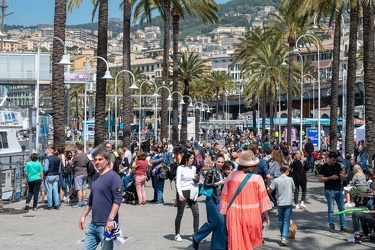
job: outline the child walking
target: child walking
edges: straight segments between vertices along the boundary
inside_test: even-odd
[[[290,170],[289,165],[283,163],[280,169],[281,175],[279,178],[274,179],[268,189],[268,192],[273,192],[271,191],[276,190],[277,203],[278,211],[279,227],[281,235],[281,246],[287,246],[287,238],[289,230],[290,220],[292,214],[293,200],[293,194],[295,190],[294,180],[290,177],[288,177]]]

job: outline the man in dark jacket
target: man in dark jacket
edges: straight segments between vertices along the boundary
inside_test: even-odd
[[[53,152],[52,148],[47,148],[45,152],[46,157],[44,161],[44,173],[46,176],[45,182],[47,195],[47,209],[52,209],[52,207],[57,210],[59,209],[60,201],[60,197],[58,191],[59,174],[60,170],[60,166],[61,162],[60,158],[53,154]]]
[[[304,147],[304,150],[306,154],[306,158],[307,164],[311,170],[313,169],[314,165],[314,155],[313,157],[314,147],[311,138],[308,138],[308,140]]]

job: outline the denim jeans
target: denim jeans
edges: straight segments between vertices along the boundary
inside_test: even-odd
[[[279,227],[281,235],[281,238],[287,238],[288,236],[290,221],[292,213],[292,205],[287,205],[289,206],[278,206],[278,213]]]
[[[309,167],[309,169],[313,170],[314,166],[314,156],[312,155],[308,155],[306,158],[307,163]]]
[[[114,244],[113,240],[107,241],[103,240],[103,235],[105,228],[105,226],[97,225],[90,223],[89,223],[86,230],[84,243],[83,250],[95,250],[100,242],[101,244],[101,249],[104,250],[113,250],[114,246]]]
[[[155,178],[154,182],[155,184],[156,198],[156,202],[159,203],[164,203],[163,196],[164,187],[165,181],[164,179],[159,179],[159,181],[155,175],[154,179]]]
[[[328,219],[329,225],[330,227],[334,227],[334,202],[336,201],[339,211],[343,211],[345,209],[344,206],[344,199],[343,195],[342,190],[325,190],[325,194],[327,202],[328,210]],[[341,228],[346,228],[346,217],[345,213],[340,215],[340,224]]]
[[[227,235],[223,234],[224,230],[223,230],[226,226],[224,222],[224,215],[220,213],[220,197],[214,198],[216,197],[206,197],[206,211],[208,223],[207,221],[194,235],[194,240],[198,243],[205,238],[212,232],[211,243],[211,248],[216,250],[223,249],[223,250],[227,249],[228,241]]]
[[[59,197],[58,189],[59,175],[49,175],[51,176],[47,176],[45,182],[46,186],[47,198],[47,206],[50,207],[55,206],[59,206],[60,204],[60,195]]]

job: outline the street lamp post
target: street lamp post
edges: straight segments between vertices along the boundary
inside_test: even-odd
[[[302,34],[304,35],[299,36],[296,41],[296,46],[298,46],[298,44],[299,40],[303,37],[309,37],[315,40],[318,54],[318,149],[320,149],[321,143],[321,116],[320,112],[321,102],[321,96],[320,72],[320,52],[319,43],[317,38],[310,34]],[[297,47],[296,48],[297,50]]]
[[[118,72],[115,77],[115,148],[117,151],[117,146],[118,132],[118,128],[117,109],[118,109],[117,104],[118,106],[117,99],[117,83],[118,77],[120,74],[125,72],[130,74],[131,75],[133,79],[133,84],[131,85],[135,84],[135,77],[133,73],[127,70],[122,70]],[[124,126],[129,126],[125,124],[124,124]],[[124,82],[124,79],[123,80]]]
[[[300,82],[301,80],[300,87],[300,126],[300,149],[302,152],[302,143],[303,139],[302,135],[303,127],[303,120],[302,122],[303,116],[303,59],[302,55],[298,52],[293,51],[289,51],[284,54],[282,66],[286,66],[287,65],[285,62],[286,56],[290,54],[291,53],[296,54],[300,57],[301,67],[301,77]],[[286,132],[289,133],[291,133],[291,131]]]
[[[341,67],[340,67],[342,70],[342,82],[343,80],[342,87],[342,155],[345,159],[345,153],[346,131],[346,80],[347,70]],[[345,75],[344,73],[345,70]]]
[[[239,110],[238,114],[238,118],[240,118],[241,113],[240,108],[241,92],[243,86],[242,82],[238,82],[237,84],[239,95],[238,104]]]
[[[163,88],[167,89],[169,94],[167,99],[165,99],[169,102],[168,111],[168,141],[170,140],[170,136],[171,128],[170,130],[171,115],[170,111],[171,105],[171,101],[173,101],[173,99],[171,95],[171,92],[169,88],[163,85],[158,88],[157,87],[157,92],[162,88]]]
[[[64,49],[64,56],[63,54],[61,61],[57,64],[66,65],[71,65],[70,58],[68,54],[67,53],[65,42],[60,38],[55,36],[48,36],[40,42],[37,48],[37,59],[35,67],[36,80],[35,93],[35,101],[34,103],[36,111],[36,118],[35,149],[36,153],[40,153],[38,152],[39,146],[39,103],[40,95],[39,97],[40,79],[40,48],[43,43],[48,40],[57,40],[63,45]]]
[[[357,82],[359,82],[363,84],[363,117],[364,123],[366,122],[365,117],[365,109],[366,111],[365,106],[365,85],[363,81],[361,80],[357,80]]]
[[[98,56],[93,56],[88,59],[85,66],[85,87],[84,92],[85,90],[84,99],[84,123],[85,121],[84,130],[84,152],[87,153],[86,150],[86,144],[88,135],[87,126],[87,110],[86,112],[87,106],[87,83],[88,75],[87,77],[88,66],[91,60],[92,61],[94,59],[99,59],[104,61],[106,65],[106,69],[105,74],[102,78],[103,79],[113,79],[113,78],[110,73],[109,68],[108,62],[102,57]]]
[[[180,141],[181,124],[181,119],[182,119],[181,115],[182,109],[182,105],[186,104],[185,103],[183,99],[183,95],[179,92],[177,91],[175,91],[171,93],[171,96],[176,93],[180,95],[181,96],[181,100],[179,104],[180,104],[179,117],[178,132],[178,141]]]
[[[139,88],[140,93],[139,97],[140,101],[139,106],[139,119],[138,124],[139,122],[138,135],[138,140],[139,148],[141,145],[141,119],[142,101],[142,90],[143,84],[149,82],[153,83],[155,91],[153,95],[156,97],[157,97],[157,86],[155,82],[153,81],[147,80],[142,82]],[[134,82],[130,88],[133,89],[138,89],[138,88]]]
[[[280,94],[281,88],[280,84],[281,80],[281,76],[280,71],[278,68],[271,66],[267,68],[266,69],[264,72],[265,77],[266,76],[267,70],[272,68],[277,70],[278,74],[278,88],[277,86],[278,94],[278,103],[279,101],[278,110],[279,110],[278,115],[278,120],[279,118],[278,125],[278,135],[279,145],[281,142],[281,99]],[[259,101],[258,103],[258,108],[259,106]]]
[[[312,101],[313,99],[312,107],[313,112],[315,108],[315,82],[311,80],[314,79],[314,78],[315,77],[310,74],[304,74],[303,77],[304,79],[306,76],[310,77],[310,83],[312,82],[313,87],[312,90]],[[312,114],[313,122],[314,120],[314,111]]]

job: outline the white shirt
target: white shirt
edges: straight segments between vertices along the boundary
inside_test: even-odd
[[[168,144],[168,152],[172,152],[173,154],[173,148],[174,148],[172,144]]]
[[[129,164],[131,164],[132,160],[132,155],[130,150],[126,150],[128,151],[125,151],[124,155],[128,160]]]
[[[177,168],[176,177],[176,186],[178,194],[181,195],[183,190],[190,190],[190,187],[193,182],[194,179],[196,174],[196,167],[192,165],[193,166],[186,166],[182,165]]]

